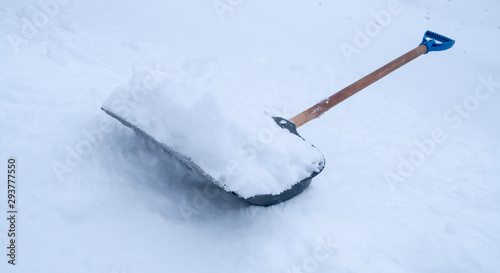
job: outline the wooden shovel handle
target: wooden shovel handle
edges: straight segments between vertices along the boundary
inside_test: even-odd
[[[428,49],[426,45],[422,44],[410,51],[373,72],[329,97],[290,119],[297,127],[299,127],[322,114],[331,108],[358,92],[392,72],[423,54],[427,53]]]

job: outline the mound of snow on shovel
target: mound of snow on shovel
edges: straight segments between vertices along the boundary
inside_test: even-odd
[[[113,113],[188,159],[199,167],[224,189],[245,198],[263,194],[280,194],[318,170],[319,163],[323,161],[323,157],[319,151],[301,138],[278,126],[272,118],[260,112],[245,108],[231,94],[231,90],[226,90],[216,69],[211,65],[195,63],[189,63],[180,69],[162,73],[161,77],[153,77],[147,70],[135,72],[128,85],[117,88],[103,104],[103,109]]]

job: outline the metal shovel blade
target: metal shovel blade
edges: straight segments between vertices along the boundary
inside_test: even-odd
[[[277,204],[290,199],[301,193],[310,185],[312,178],[319,174],[323,169],[325,165],[325,160],[323,156],[321,163],[319,161],[316,171],[312,172],[309,176],[300,181],[299,181],[290,188],[285,190],[279,194],[264,194],[246,198],[241,197],[237,192],[230,192],[238,197],[252,204],[262,206],[269,206]],[[146,132],[122,118],[118,115],[106,109],[100,108],[106,113],[119,121],[124,125],[132,129],[139,134],[152,143],[170,154],[186,166],[199,174],[225,191],[228,191],[219,185],[221,184],[206,172],[188,157],[176,151],[165,144],[158,141]],[[275,122],[282,128],[288,130],[291,134],[295,135],[305,141],[297,132],[295,126],[291,121],[278,117],[274,117]],[[311,145],[314,149],[318,149],[312,145]]]
[[[262,195],[258,195],[253,197],[247,198],[245,200],[255,205],[264,206],[269,206],[277,204],[290,199],[299,194],[303,192],[310,184],[313,178],[321,172],[324,169],[326,161],[323,155],[322,161],[318,163],[317,170],[313,172],[306,178],[298,182],[288,189],[279,194],[275,195],[270,194]],[[304,140],[297,132],[295,124],[288,120],[280,117],[272,117],[275,121],[281,128],[286,129],[291,133]],[[311,144],[312,147],[316,148]]]

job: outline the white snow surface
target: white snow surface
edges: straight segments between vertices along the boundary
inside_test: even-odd
[[[164,79],[148,78],[148,70],[135,73],[129,84],[116,89],[103,105],[104,109],[116,115],[181,155],[209,175],[209,179],[228,192],[233,192],[244,198],[248,198],[259,195],[277,195],[310,176],[314,172],[319,172],[323,165],[324,159],[319,150],[301,138],[280,127],[270,116],[243,107],[222,84],[217,84],[217,71],[208,63],[192,62],[184,65],[178,72],[164,72]]]
[[[174,0],[117,1],[3,0],[0,6],[0,157],[4,164],[0,192],[0,272],[92,272],[115,273],[154,272],[497,272],[500,267],[500,83],[500,1],[489,0],[471,2],[454,0],[348,1],[278,0],[274,1]],[[222,86],[221,99],[234,100],[241,113],[289,118],[418,45],[427,28],[457,40],[452,50],[424,55],[337,106],[324,115],[299,128],[299,133],[326,157],[326,167],[305,192],[288,201],[271,207],[254,207],[217,188],[99,109],[115,89],[139,79],[146,90],[155,90],[171,76],[193,71],[188,84]],[[7,157],[17,158],[16,219],[16,266],[8,264],[7,248],[10,244],[7,202]],[[187,96],[179,108],[199,103]]]

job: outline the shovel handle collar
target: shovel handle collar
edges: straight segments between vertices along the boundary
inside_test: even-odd
[[[441,51],[449,49],[455,44],[455,40],[452,39],[440,34],[427,30],[424,35],[422,42],[420,45],[424,45],[427,47],[427,51],[425,54],[432,51]]]

